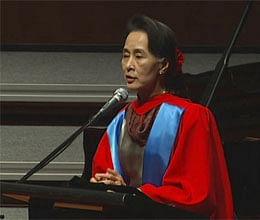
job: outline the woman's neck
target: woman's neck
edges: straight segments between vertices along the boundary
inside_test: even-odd
[[[166,89],[160,88],[162,89],[152,92],[153,93],[147,92],[138,92],[138,94],[137,95],[140,103],[144,103],[151,99],[153,97],[157,95],[163,94],[167,93]]]

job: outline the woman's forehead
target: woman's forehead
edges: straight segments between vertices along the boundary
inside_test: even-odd
[[[142,31],[132,31],[134,32],[130,32],[126,39],[124,47],[124,49],[132,50],[133,49],[137,49],[148,50],[148,37],[146,33]]]

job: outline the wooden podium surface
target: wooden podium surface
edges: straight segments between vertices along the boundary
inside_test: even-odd
[[[27,202],[29,206],[29,219],[57,218],[60,219],[66,217],[66,219],[109,218],[156,218],[197,219],[205,218],[197,214],[185,211],[181,209],[161,204],[153,201],[134,188],[129,187],[107,186],[96,184],[87,184],[87,186],[83,188],[77,188],[74,186],[66,187],[46,186],[33,184],[15,183],[5,182],[1,181],[1,195],[7,197]]]

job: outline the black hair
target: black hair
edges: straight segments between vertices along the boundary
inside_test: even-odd
[[[174,71],[175,73],[177,65],[176,62],[176,47],[177,45],[175,35],[173,30],[163,23],[151,18],[144,15],[136,15],[130,19],[127,25],[125,39],[128,35],[128,34],[134,31],[143,31],[147,34],[148,38],[148,48],[151,53],[158,58],[165,58],[169,63],[169,67],[165,75],[165,85],[167,90],[176,92],[182,84],[180,80],[181,76],[175,76]]]

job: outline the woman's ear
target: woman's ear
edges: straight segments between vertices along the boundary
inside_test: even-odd
[[[166,74],[167,71],[170,65],[169,62],[166,58],[162,58],[160,61],[160,67],[159,74],[161,75]]]

